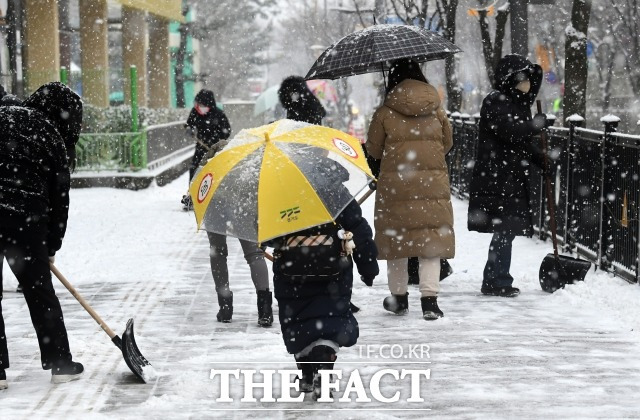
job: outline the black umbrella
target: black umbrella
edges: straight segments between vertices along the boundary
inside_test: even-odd
[[[332,45],[320,55],[306,76],[305,79],[333,79],[384,70],[389,68],[389,62],[400,58],[410,58],[418,62],[423,62],[443,59],[462,50],[448,40],[434,32],[416,26],[383,24],[373,26],[351,33]]]

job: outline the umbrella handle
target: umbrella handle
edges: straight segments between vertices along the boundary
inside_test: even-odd
[[[550,219],[554,255],[556,259],[559,258],[557,242],[557,229],[555,217],[555,204],[553,201],[553,196],[551,188],[551,182],[549,172],[549,168],[546,132],[546,126],[540,133],[542,143],[544,167],[544,172],[546,195],[547,202]],[[542,113],[541,100],[536,101],[538,113]]]
[[[365,201],[372,195],[374,191],[373,189],[369,189],[361,198],[357,200],[358,204],[359,205],[360,205]],[[274,260],[273,256],[269,253],[265,251],[264,252],[264,257],[268,259],[269,261],[273,262]]]

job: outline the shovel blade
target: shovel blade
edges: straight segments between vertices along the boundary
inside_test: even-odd
[[[539,272],[539,279],[541,287],[545,292],[552,293],[568,284],[572,284],[576,281],[583,281],[592,263],[587,261],[561,255],[556,258],[554,254],[550,252],[542,261]]]
[[[127,365],[134,374],[145,383],[151,378],[152,374],[155,376],[155,372],[146,358],[141,353],[136,344],[134,336],[134,324],[133,319],[129,319],[122,337],[121,343],[122,345],[121,349],[123,354],[124,359]]]

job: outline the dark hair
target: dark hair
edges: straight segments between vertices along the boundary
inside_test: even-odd
[[[287,118],[290,119],[307,122],[313,124],[320,125],[326,112],[320,101],[318,100],[308,87],[304,78],[297,76],[289,76],[283,80],[278,91],[278,96],[283,108],[287,110]]]
[[[67,86],[59,82],[50,82],[40,87],[28,98],[24,101],[23,106],[35,109],[43,113],[52,124],[56,127],[64,142],[66,149],[70,171],[74,171],[76,154],[75,147],[79,139],[82,124],[83,106],[81,98]]]
[[[307,98],[313,96],[312,92],[309,89],[303,77],[297,76],[289,76],[282,81],[278,92],[279,99],[283,107],[287,110],[300,105],[296,103]]]
[[[407,79],[417,80],[425,83],[429,83],[422,72],[418,63],[411,59],[399,59],[392,62],[389,72],[388,81],[386,91],[387,94],[397,86],[401,82]]]
[[[203,89],[198,92],[194,100],[194,101],[204,106],[212,108],[216,108],[216,102],[214,93],[211,90]]]

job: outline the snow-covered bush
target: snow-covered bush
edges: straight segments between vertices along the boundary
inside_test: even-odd
[[[102,133],[125,132],[131,131],[131,110],[130,106],[124,105],[102,108],[86,104],[85,103],[83,113],[83,126],[82,131],[86,133]],[[191,109],[169,108],[151,108],[141,107],[139,110],[139,117],[140,129],[148,126],[178,121],[186,121],[186,120]]]

